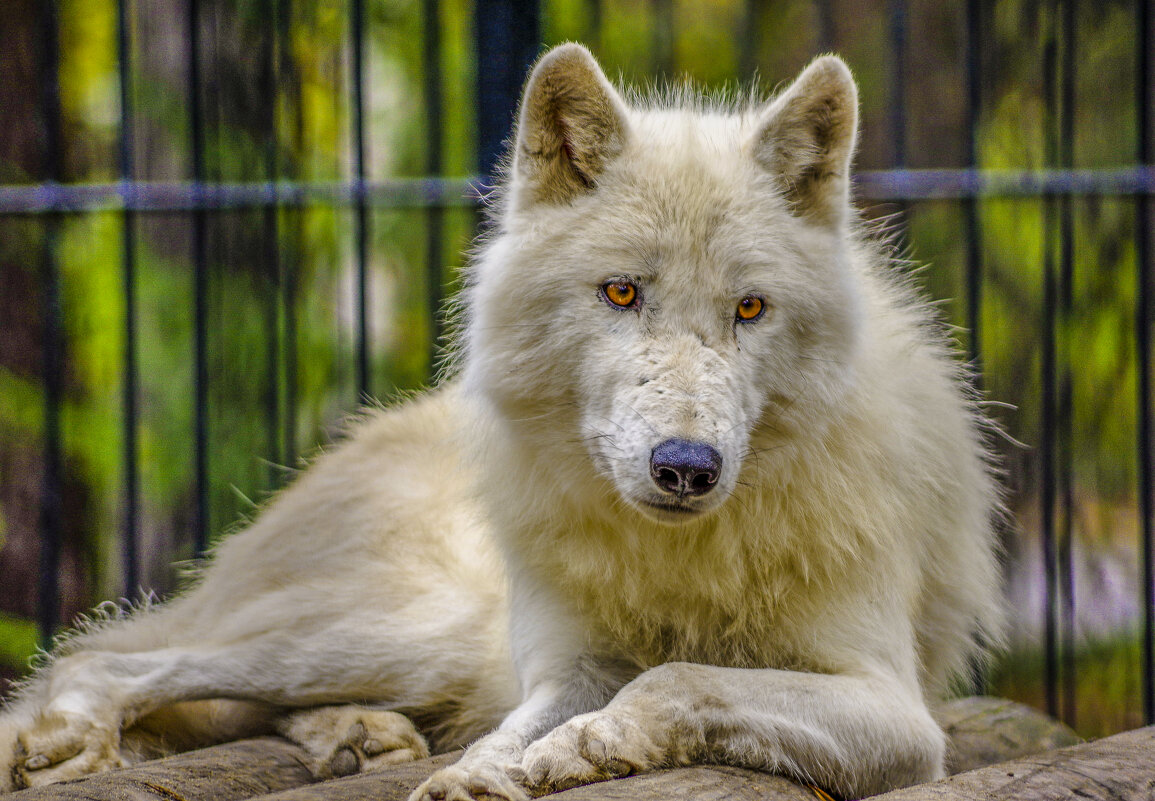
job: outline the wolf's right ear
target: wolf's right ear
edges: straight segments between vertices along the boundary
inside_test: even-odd
[[[571,42],[552,49],[539,60],[528,80],[521,102],[513,164],[513,172],[517,180],[528,183],[534,200],[539,202],[564,203],[581,193],[592,190],[603,170],[623,149],[627,133],[626,106],[588,50]]]
[[[857,89],[849,68],[838,56],[829,55],[816,58],[786,90],[773,100],[763,114],[751,143],[752,153],[756,161],[776,179],[783,195],[796,215],[824,225],[841,225],[848,215],[851,164],[857,136]]]

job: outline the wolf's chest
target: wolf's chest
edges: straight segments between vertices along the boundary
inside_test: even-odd
[[[672,580],[659,586],[625,580],[585,588],[579,608],[588,635],[606,655],[635,662],[642,669],[669,662],[678,661],[734,667],[788,667],[797,662],[793,643],[796,627],[784,619],[779,588],[743,577],[714,574],[709,584],[692,586],[686,576],[670,576]]]

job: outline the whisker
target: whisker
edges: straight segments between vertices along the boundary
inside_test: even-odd
[[[636,415],[641,422],[649,429],[651,433],[657,434],[658,432],[656,428],[639,412],[630,404],[624,404],[629,411]]]
[[[531,422],[547,418],[557,414],[563,410],[559,407],[555,407],[536,415],[517,418],[509,418],[510,422],[518,423]]]
[[[621,431],[625,431],[625,428],[620,424],[611,418],[607,416],[603,415],[595,415],[594,418],[607,422],[616,427]]]

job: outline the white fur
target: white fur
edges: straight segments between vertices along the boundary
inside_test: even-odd
[[[838,59],[821,58],[772,104],[734,111],[701,101],[628,104],[582,48],[568,44],[543,57],[529,83],[495,230],[479,248],[465,292],[459,367],[441,389],[387,411],[369,411],[343,444],[323,456],[249,528],[225,540],[195,587],[172,602],[100,625],[69,640],[0,717],[0,783],[41,784],[156,754],[158,739],[183,747],[275,728],[307,746],[321,776],[338,772],[337,752],[365,769],[423,751],[399,719],[324,706],[360,702],[409,714],[437,750],[480,738],[457,765],[434,774],[414,798],[466,798],[485,793],[514,798],[664,765],[713,761],[784,772],[851,798],[942,775],[943,737],[928,708],[1000,632],[998,576],[991,526],[998,499],[964,376],[927,309],[891,270],[885,252],[855,225],[847,196],[856,122],[854,84]],[[712,492],[673,498],[651,479],[650,453],[670,437],[710,444],[722,457]],[[613,309],[598,292],[607,281],[632,281],[643,298],[639,308]],[[753,293],[768,309],[757,323],[735,322],[736,303]]]

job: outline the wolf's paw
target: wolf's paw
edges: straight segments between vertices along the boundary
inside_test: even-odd
[[[61,712],[42,715],[36,722],[17,736],[11,782],[18,788],[36,787],[125,766],[119,750],[119,729],[99,726],[86,716]]]
[[[527,748],[521,763],[528,784],[536,795],[555,792],[583,784],[629,775],[658,767],[661,757],[660,750],[640,727],[631,721],[603,711],[580,715],[559,726]]]
[[[436,772],[413,792],[408,801],[529,801],[530,797],[526,790],[515,778],[520,771],[496,765],[482,764],[469,767],[449,766]]]
[[[529,801],[530,795],[525,786],[525,775],[518,764],[523,752],[521,735],[499,729],[473,743],[458,762],[437,771],[419,786],[409,797],[409,801]]]
[[[409,719],[398,713],[351,705],[312,708],[290,714],[278,722],[277,728],[282,735],[302,746],[312,758],[311,770],[319,778],[324,779],[377,770],[392,765],[429,757],[428,746]]]

